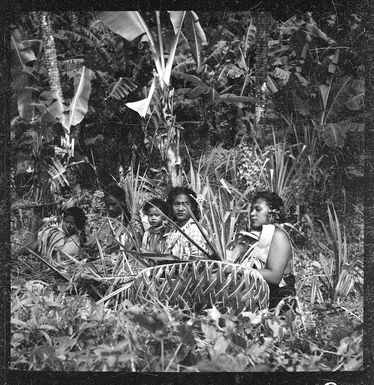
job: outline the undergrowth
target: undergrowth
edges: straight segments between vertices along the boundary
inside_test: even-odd
[[[155,371],[178,372],[231,371],[308,371],[359,370],[362,365],[362,345],[361,324],[355,317],[330,307],[321,305],[307,306],[300,309],[302,315],[298,315],[290,307],[282,316],[266,311],[255,313],[246,312],[239,316],[220,314],[215,307],[200,314],[195,314],[188,308],[183,309],[162,305],[156,301],[145,305],[135,305],[125,300],[117,310],[96,304],[86,295],[68,295],[61,291],[57,293],[47,284],[41,281],[28,281],[26,285],[12,285],[12,334],[11,341],[12,357],[11,368],[21,370],[89,371]]]

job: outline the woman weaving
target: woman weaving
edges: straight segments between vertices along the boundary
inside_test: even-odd
[[[234,248],[233,257],[235,263],[239,263],[245,266],[256,268],[261,274],[270,287],[270,298],[269,309],[274,308],[284,297],[295,295],[295,278],[293,272],[293,255],[291,243],[287,234],[278,224],[282,223],[284,218],[283,213],[283,203],[281,199],[276,193],[267,192],[259,192],[253,197],[250,212],[250,223],[251,233],[242,232],[235,249]],[[248,246],[251,239],[255,242]]]
[[[78,207],[70,207],[63,211],[63,219],[61,225],[55,225],[44,227],[39,231],[36,239],[30,244],[20,249],[19,254],[26,254],[30,250],[34,252],[39,252],[41,256],[49,262],[58,262],[67,255],[74,257],[79,256],[82,246],[86,240],[85,230],[86,218],[83,210]]]

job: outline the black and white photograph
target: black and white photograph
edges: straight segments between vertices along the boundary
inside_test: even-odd
[[[123,380],[137,372],[147,377],[130,377],[141,383],[200,383],[196,373],[211,373],[210,383],[261,383],[366,384],[371,351],[364,348],[366,281],[370,264],[364,266],[364,251],[369,241],[364,217],[373,198],[366,196],[372,187],[367,172],[373,168],[368,149],[370,115],[366,100],[368,62],[374,37],[370,11],[358,4],[354,7],[337,0],[309,8],[278,5],[264,8],[260,2],[250,2],[242,9],[225,7],[173,9],[109,10],[28,10],[8,17],[5,26],[9,40],[7,66],[9,71],[7,108],[9,138],[5,147],[7,191],[8,245],[8,289],[2,289],[8,320],[5,362],[10,383],[61,383],[53,376],[69,376],[76,372],[121,373]],[[270,373],[288,375],[275,381]]]

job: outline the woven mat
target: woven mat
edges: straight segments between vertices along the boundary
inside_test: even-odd
[[[197,261],[162,265],[144,269],[139,272],[131,286],[126,293],[126,297],[135,302],[143,302],[152,298],[156,298],[171,305],[177,304],[184,307],[186,303],[191,307],[197,304],[203,307],[210,307],[214,305],[219,308],[228,308],[233,309],[237,312],[245,311],[254,311],[268,307],[269,288],[261,274],[254,269],[220,261],[200,260]]]

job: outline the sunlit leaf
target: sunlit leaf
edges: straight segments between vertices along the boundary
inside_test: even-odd
[[[201,47],[207,44],[206,35],[199,22],[199,19],[196,13],[192,11],[186,11],[185,19],[182,30],[182,34],[188,42],[192,52],[194,58],[198,69],[201,65]],[[169,11],[170,17],[174,30],[176,35],[182,26],[183,21],[182,19],[183,15],[183,11]]]
[[[178,27],[176,31],[176,34],[172,42],[170,50],[168,59],[165,66],[165,69],[162,75],[162,80],[164,84],[169,85],[170,81],[171,72],[174,60],[177,47],[177,46],[181,32],[182,27],[186,12],[182,11],[183,12],[177,12],[178,14]]]
[[[218,337],[213,347],[215,354],[219,355],[225,353],[228,346],[229,346],[229,341],[222,335]]]
[[[268,89],[273,93],[279,92],[278,91],[278,87],[279,87],[275,79],[274,79],[268,75],[267,76],[267,80],[266,84]]]
[[[107,11],[101,13],[100,17],[102,21],[107,27],[127,40],[131,41],[147,31],[147,28],[144,21],[140,15],[138,11]]]
[[[149,107],[155,90],[155,77],[152,82],[152,84],[149,91],[148,97],[139,101],[133,102],[129,102],[125,104],[127,107],[137,112],[141,117],[145,117],[148,112]]]
[[[74,80],[74,87],[75,93],[72,101],[69,108],[69,119],[67,128],[70,129],[70,127],[78,124],[82,121],[86,114],[88,110],[88,103],[91,92],[91,81],[93,74],[91,70],[85,67],[84,66],[80,72],[77,75]]]
[[[322,99],[324,111],[327,107],[327,103],[330,91],[330,87],[325,84],[323,84],[319,86],[320,91]]]

